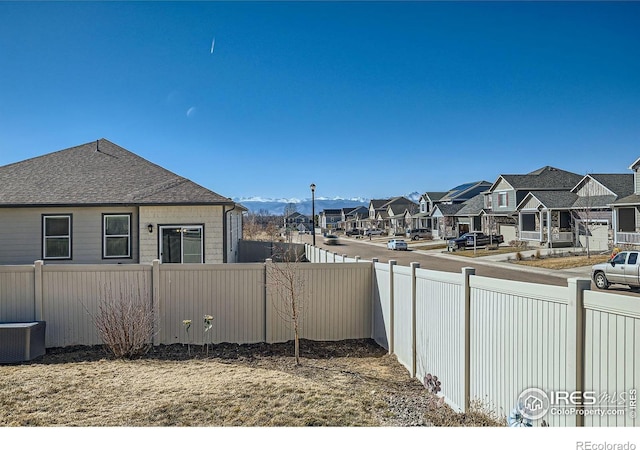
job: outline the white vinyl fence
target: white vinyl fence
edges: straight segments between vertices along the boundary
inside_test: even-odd
[[[442,394],[452,407],[465,412],[475,400],[507,417],[516,405],[519,395],[528,388],[537,388],[553,398],[565,392],[585,395],[584,404],[554,399],[544,420],[552,426],[638,426],[636,396],[640,381],[640,301],[635,297],[590,291],[590,279],[569,279],[567,288],[475,276],[473,268],[464,268],[461,273],[446,273],[421,269],[414,263],[409,267],[399,267],[393,260],[384,265],[373,259],[373,327],[371,337],[397,357],[411,375],[423,381],[426,374],[436,375],[441,382]],[[334,260],[330,252],[307,246],[307,257],[312,261]],[[595,396],[597,404],[589,404]]]

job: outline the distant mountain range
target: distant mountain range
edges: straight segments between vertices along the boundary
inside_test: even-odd
[[[305,215],[311,215],[312,211],[312,204],[311,199],[269,199],[256,197],[250,198],[233,198],[234,201],[243,205],[252,213],[258,213],[263,210],[272,215],[283,215],[287,208],[291,209]],[[355,208],[359,206],[369,206],[369,199],[361,198],[352,198],[348,199],[338,198],[331,199],[325,198],[315,198],[315,210],[316,214],[325,209]],[[421,194],[415,192],[404,196],[418,203]]]

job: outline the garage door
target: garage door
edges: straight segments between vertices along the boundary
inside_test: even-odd
[[[607,224],[590,224],[588,228],[589,228],[589,249],[592,251],[604,251],[609,249],[609,230]],[[580,243],[583,248],[587,247],[586,246],[586,237],[583,233],[579,237]]]
[[[514,240],[516,240],[516,226],[514,225],[509,225],[501,224],[499,227],[499,233],[503,236],[505,244],[506,243],[508,243]]]

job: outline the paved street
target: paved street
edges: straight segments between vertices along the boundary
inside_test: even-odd
[[[463,267],[475,267],[477,275],[488,277],[542,284],[561,286],[567,286],[566,279],[578,277],[585,278],[590,278],[590,267],[565,270],[540,269],[503,262],[492,261],[485,258],[473,258],[458,256],[443,249],[425,250],[411,250],[412,242],[408,251],[393,251],[386,248],[388,237],[374,237],[370,242],[368,238],[356,239],[348,237],[340,237],[340,245],[324,245],[322,235],[316,235],[316,246],[338,254],[352,257],[359,256],[364,259],[378,258],[380,262],[387,262],[391,260],[396,260],[397,264],[407,266],[412,262],[418,262],[421,268],[450,272],[460,272]],[[631,291],[626,287],[616,285],[610,288],[609,292],[636,296],[640,295]],[[312,243],[312,235],[294,236],[294,241],[306,243]],[[592,289],[597,290],[593,282]]]

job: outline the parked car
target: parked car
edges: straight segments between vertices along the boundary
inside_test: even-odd
[[[367,236],[383,235],[383,231],[379,229],[367,229],[364,234]]]
[[[405,250],[405,252],[408,248],[407,244],[404,240],[400,239],[392,239],[388,241],[387,248],[391,250]]]
[[[606,289],[612,284],[619,284],[626,285],[632,288],[640,288],[640,264],[639,251],[624,251],[617,254],[611,259],[605,263],[597,264],[592,267],[592,278],[597,288],[602,289]]]
[[[345,234],[348,236],[356,236],[363,235],[363,230],[355,228],[349,230],[347,230]]]
[[[411,229],[406,231],[406,237],[412,240],[425,239],[432,239],[432,234],[430,230],[428,229]]]
[[[458,249],[473,248],[474,246],[478,247],[490,245],[491,243],[496,244],[504,243],[504,239],[502,235],[487,235],[481,232],[468,232],[457,238],[451,239],[448,242],[448,251],[454,251]]]
[[[327,235],[326,235],[324,239],[324,243],[327,245],[338,245],[339,241],[339,239],[337,235],[329,234]]]

